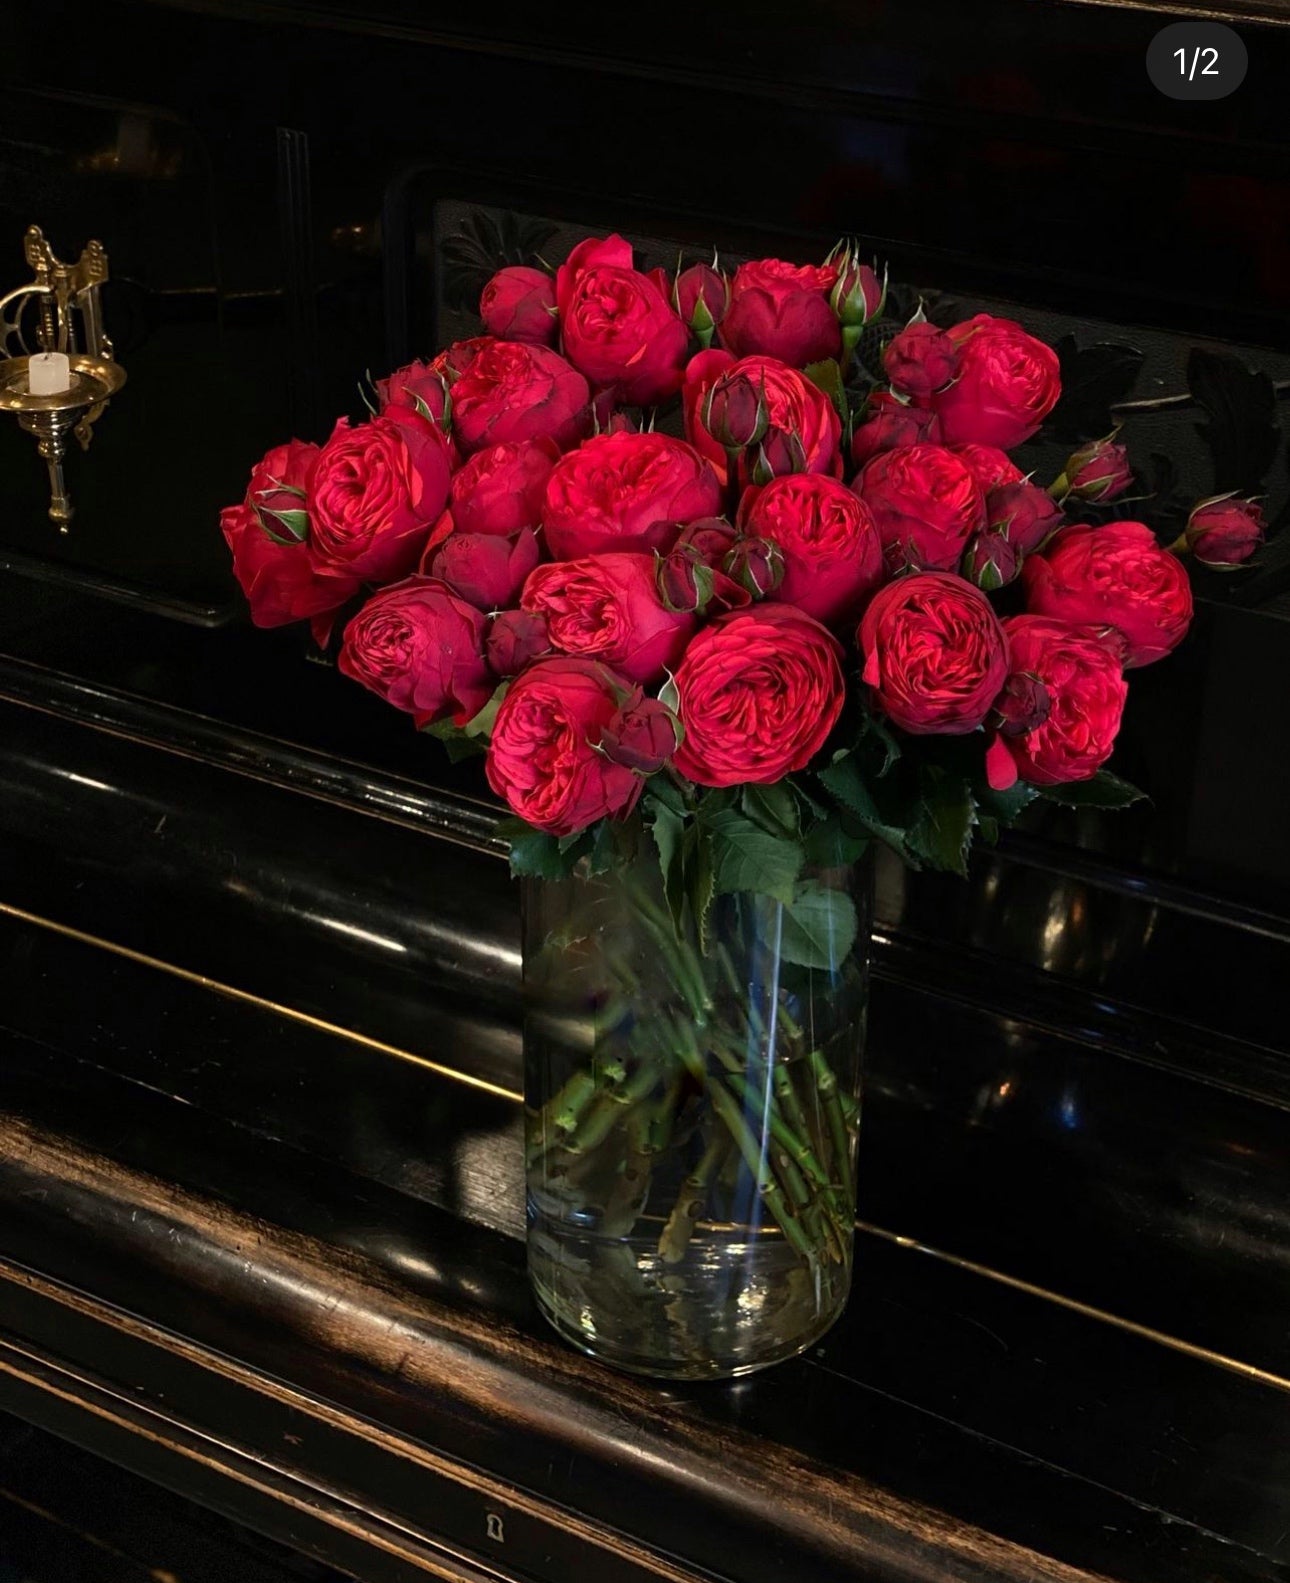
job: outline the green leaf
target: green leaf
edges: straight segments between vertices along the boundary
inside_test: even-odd
[[[784,782],[763,785],[748,785],[743,788],[741,803],[745,815],[772,835],[795,837],[799,829],[797,802],[790,787]]]
[[[1146,794],[1130,783],[1103,769],[1087,780],[1040,788],[1039,794],[1051,801],[1070,807],[1090,807],[1111,810],[1123,808],[1145,798]]]
[[[562,851],[560,843],[552,834],[525,826],[511,835],[510,858],[510,871],[513,876],[555,879],[567,877],[571,872],[577,857],[573,851]]]
[[[920,776],[921,801],[918,816],[908,834],[909,845],[928,865],[963,875],[967,873],[967,857],[976,820],[976,804],[970,788],[963,779],[933,766],[927,766]]]
[[[805,377],[829,398],[844,424],[848,421],[849,412],[840,365],[836,359],[827,359],[809,365],[804,369]]]
[[[509,682],[503,682],[495,691],[483,708],[464,725],[463,730],[467,737],[478,738],[490,735],[499,709],[509,687]]]
[[[861,772],[853,757],[845,755],[816,773],[818,780],[842,806],[855,815],[862,827],[894,849],[903,860],[917,870],[921,865],[908,840],[906,827],[883,817]]]
[[[1002,792],[984,785],[977,786],[975,793],[980,812],[984,816],[992,816],[999,825],[1006,827],[1016,821],[1022,811],[1040,796],[1038,789],[1020,780],[1011,788]]]
[[[658,853],[665,898],[679,938],[683,927],[684,887],[681,854],[685,825],[683,817],[661,802],[656,802],[651,811],[650,832]]]
[[[706,955],[709,948],[709,924],[711,908],[715,894],[715,878],[712,837],[709,832],[697,823],[693,823],[686,829],[683,847],[683,860],[686,896],[688,900],[700,951]]]
[[[588,872],[592,875],[605,873],[614,866],[619,856],[621,827],[616,827],[614,821],[603,817],[592,829],[594,833],[588,857]]]
[[[883,762],[876,772],[877,778],[883,778],[888,774],[902,754],[902,746],[885,720],[874,714],[868,714],[865,719],[865,733],[877,739],[881,745],[884,753]]]
[[[704,816],[704,824],[711,836],[715,891],[719,894],[746,891],[769,895],[785,903],[792,899],[792,888],[803,863],[803,851],[798,841],[772,836],[734,809],[721,809]]]
[[[783,960],[803,967],[836,971],[854,947],[858,931],[858,918],[854,904],[846,893],[826,888],[814,882],[806,882],[796,887],[792,901],[784,908],[780,945]]]
[[[647,782],[643,799],[646,803],[653,802],[662,806],[681,816],[687,812],[685,796],[682,790],[668,775],[659,773],[653,776]]]
[[[805,859],[808,865],[823,867],[847,866],[859,860],[871,846],[871,838],[860,828],[853,828],[857,822],[851,817],[837,810],[813,825],[807,832],[804,842]]]
[[[443,719],[421,727],[422,732],[439,740],[444,747],[450,762],[455,763],[487,752],[487,745],[482,739],[467,736],[464,730],[450,719]]]

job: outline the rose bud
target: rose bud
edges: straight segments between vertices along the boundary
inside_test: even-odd
[[[591,239],[575,248],[557,272],[556,290],[565,355],[597,388],[613,390],[616,401],[634,405],[653,405],[676,393],[682,382],[689,345],[689,332],[653,280],[632,268],[632,248],[622,237],[615,235],[602,240]]]
[[[400,406],[412,409],[431,422],[443,425],[448,403],[447,383],[443,373],[421,361],[414,361],[397,370],[386,378],[376,381],[374,387],[381,413],[391,406]]]
[[[451,388],[454,435],[464,451],[470,453],[498,444],[549,439],[563,451],[587,433],[590,425],[590,390],[584,377],[563,358],[548,347],[519,342],[490,340],[472,357]]]
[[[480,315],[486,331],[499,339],[554,346],[559,332],[555,301],[555,283],[551,276],[542,270],[521,266],[507,266],[495,273],[484,287],[480,301]]]
[[[806,471],[842,475],[840,418],[829,397],[802,374],[773,358],[756,356],[734,362],[727,353],[717,350],[697,354],[689,364],[682,393],[687,438],[712,464],[725,484],[729,468],[728,450],[707,428],[703,415],[705,399],[712,386],[730,374],[746,375],[765,405],[769,427],[795,436],[803,448]],[[738,458],[741,482],[745,482],[746,458]]]
[[[903,403],[888,392],[876,392],[869,400],[864,421],[856,427],[852,436],[851,453],[854,465],[859,468],[880,452],[922,443],[940,443],[940,422],[932,411]]]
[[[1124,521],[1097,526],[1073,526],[1060,531],[1042,555],[1029,556],[1022,569],[1029,611],[1080,626],[1112,629],[1119,634],[1125,668],[1146,665],[1172,651],[1184,638],[1194,611],[1188,575],[1175,557],[1159,545],[1150,529],[1140,522]]]
[[[1009,676],[1002,691],[994,702],[990,722],[1003,736],[1017,736],[1036,729],[1046,721],[1050,712],[1051,700],[1047,687],[1034,672],[1015,672]]]
[[[417,563],[431,526],[441,514],[448,495],[450,468],[447,445],[441,431],[404,407],[393,404],[381,415],[353,428],[342,418],[320,452],[309,485],[307,502],[315,547],[321,563],[346,576],[379,582],[406,575]]]
[[[976,535],[969,543],[960,569],[963,577],[985,592],[992,592],[1014,581],[1020,572],[1021,556],[1014,544],[1001,532],[991,530]]]
[[[713,787],[776,782],[806,767],[824,745],[842,711],[846,693],[840,644],[821,624],[794,607],[768,601],[723,615],[694,636],[673,678],[684,737],[674,759],[676,770],[698,785]]]
[[[530,528],[523,528],[513,535],[453,531],[429,551],[422,571],[441,581],[460,597],[481,610],[496,610],[510,606],[541,558],[536,533]]]
[[[834,266],[797,266],[781,260],[765,259],[739,265],[732,282],[730,304],[720,327],[721,342],[738,358],[759,355],[773,357],[797,368],[840,355],[842,344],[840,327],[827,296],[836,283],[838,272]]]
[[[703,612],[711,606],[718,610],[744,607],[751,602],[751,594],[723,571],[723,563],[737,540],[736,530],[722,518],[705,518],[683,529],[671,551],[659,559],[656,569],[656,581],[664,608],[681,612]]]
[[[763,598],[777,590],[783,581],[785,568],[784,557],[779,546],[766,539],[741,534],[723,562],[724,572],[755,599]]]
[[[638,688],[621,707],[606,728],[600,744],[602,752],[612,761],[647,776],[660,770],[673,756],[679,744],[680,733],[676,716],[658,700],[645,697]]]
[[[1005,484],[990,491],[986,499],[987,526],[990,532],[1004,535],[1020,556],[1028,555],[1040,549],[1063,524],[1063,514],[1060,506],[1047,491],[1036,485],[1023,480]]]
[[[995,446],[1006,451],[1033,435],[1060,396],[1060,373],[1057,353],[1012,321],[981,314],[947,331],[959,352],[958,375],[950,385],[926,398],[940,419],[943,437],[947,444],[977,443]]]
[[[913,734],[965,735],[981,726],[1007,678],[1009,666],[1007,646],[1002,628],[985,594],[956,576],[936,571],[902,577],[880,589],[866,610],[857,636],[864,663],[863,680],[871,690],[872,702],[897,726]]]
[[[559,656],[536,661],[512,682],[494,720],[485,768],[489,785],[522,820],[556,836],[572,834],[606,816],[625,816],[635,806],[645,781],[638,773],[609,759],[598,747],[619,709],[626,686],[607,667],[588,659]]]
[[[450,507],[455,527],[463,533],[512,534],[525,527],[535,527],[540,524],[548,479],[560,452],[551,439],[540,439],[492,446],[475,452],[454,474],[450,489]]]
[[[983,494],[988,497],[991,492],[1006,485],[1023,482],[1026,476],[1003,451],[993,446],[968,443],[949,447],[953,453],[961,459],[975,478]]]
[[[1133,474],[1128,459],[1126,446],[1115,442],[1113,436],[1084,445],[1069,457],[1063,468],[1062,474],[1052,488],[1058,499],[1071,495],[1088,502],[1106,502],[1121,494],[1133,481]]]
[[[272,450],[254,467],[243,503],[222,510],[219,524],[233,557],[233,571],[247,599],[253,624],[266,628],[333,612],[358,590],[358,580],[323,569],[310,541],[306,493],[321,448],[294,440]]]
[[[1226,495],[1203,501],[1193,509],[1184,532],[1184,545],[1202,564],[1219,569],[1231,569],[1249,560],[1264,540],[1264,513],[1255,500]]]
[[[779,601],[797,606],[827,625],[853,616],[883,577],[883,552],[877,526],[868,507],[840,481],[821,474],[798,474],[779,477],[762,489],[748,492],[744,499],[740,522],[744,529],[776,544],[782,553],[785,572],[777,593]]]
[[[943,446],[920,444],[877,454],[866,465],[851,486],[872,512],[883,543],[886,566],[892,574],[906,567],[947,570],[957,567],[969,538],[985,526],[985,503],[976,481],[964,462]]]
[[[544,535],[551,555],[558,560],[571,560],[609,550],[664,552],[671,547],[680,526],[716,514],[720,505],[720,489],[714,469],[687,442],[656,432],[596,436],[562,458],[548,479],[543,518]]]
[[[794,433],[771,426],[757,448],[750,475],[751,482],[757,485],[765,485],[778,477],[806,472],[806,455],[801,441]]]
[[[1048,786],[1087,779],[1096,773],[1110,756],[1119,729],[1128,688],[1115,653],[1086,627],[1026,614],[1004,621],[1013,674],[1024,673],[1045,690],[1048,711],[1037,725],[1016,735],[999,733],[985,755],[988,783],[997,790],[1007,790],[1020,778],[1035,786]]]
[[[460,725],[472,718],[490,699],[494,684],[483,659],[484,616],[436,580],[418,575],[376,593],[347,625],[337,667],[395,707],[413,713],[419,726],[450,716]]]
[[[883,363],[893,388],[917,399],[929,397],[953,381],[958,369],[960,354],[955,343],[945,331],[925,320],[910,323],[894,337],[884,350]]]
[[[740,451],[759,442],[765,435],[768,425],[767,407],[761,392],[746,374],[734,373],[718,379],[708,392],[702,404],[702,423],[707,432],[720,443],[727,453]]]
[[[715,267],[700,263],[690,266],[679,273],[673,286],[672,301],[678,315],[705,348],[711,345],[713,333],[723,320],[730,302],[730,283],[725,274]]]
[[[553,653],[543,615],[516,609],[500,611],[489,624],[485,649],[486,658],[490,669],[498,678],[511,678],[540,658]]]
[[[632,414],[621,409],[611,413],[606,420],[600,427],[597,432],[611,435],[618,434],[633,434],[641,432],[641,425]]]
[[[600,660],[630,681],[649,684],[677,663],[695,626],[693,616],[665,608],[655,583],[655,560],[651,554],[612,552],[540,566],[529,576],[520,599],[521,609],[544,616],[551,643],[558,650]]]
[[[887,280],[885,272],[880,282],[873,267],[853,261],[848,253],[830,297],[831,307],[844,327],[858,330],[881,317],[886,300]]]

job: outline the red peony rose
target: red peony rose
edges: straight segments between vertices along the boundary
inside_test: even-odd
[[[307,502],[316,550],[322,563],[350,577],[379,582],[405,575],[416,564],[431,527],[443,509],[448,494],[450,467],[447,445],[440,430],[404,406],[392,405],[381,415],[352,429],[343,418],[319,454],[309,487]]]
[[[1091,778],[1109,758],[1119,729],[1128,688],[1117,657],[1094,629],[1027,614],[1009,618],[1003,623],[1009,646],[1011,673],[1033,678],[1043,690],[1042,721],[1031,730],[1012,735],[1004,728],[990,747],[986,760],[989,782],[995,789],[1006,790],[1020,778],[1036,786],[1048,786]]]
[[[968,539],[985,524],[985,503],[976,481],[965,462],[942,445],[920,444],[880,453],[867,463],[852,486],[873,513],[883,544],[887,569],[894,573],[907,567],[946,571],[957,566]]]
[[[441,581],[460,597],[477,608],[485,611],[503,609],[511,605],[540,560],[540,551],[536,533],[529,527],[512,534],[449,532],[441,538],[434,534],[427,548],[421,569],[424,573]]]
[[[795,437],[801,445],[805,471],[842,476],[840,420],[831,400],[800,372],[773,358],[754,355],[734,362],[728,353],[717,350],[697,354],[688,365],[683,393],[686,434],[692,445],[710,460],[724,483],[729,463],[725,446],[707,429],[704,417],[710,391],[715,405],[717,393],[729,384],[744,392],[750,387],[760,395],[770,429]]]
[[[949,447],[965,464],[976,480],[983,494],[987,496],[994,490],[1010,484],[1023,482],[1025,476],[1003,451],[994,446],[967,443]]]
[[[834,266],[797,266],[774,258],[740,264],[733,279],[729,307],[720,325],[721,342],[738,358],[760,355],[774,358],[797,368],[841,353],[841,331],[838,319],[828,299],[838,277]]]
[[[954,382],[926,399],[940,419],[943,437],[947,444],[977,443],[1009,449],[1031,436],[1056,404],[1061,391],[1058,356],[1049,346],[1026,333],[1016,322],[980,314],[947,332],[959,350],[959,370]]]
[[[884,350],[883,359],[884,368],[894,389],[916,399],[925,399],[949,384],[958,371],[959,353],[957,345],[947,332],[926,320],[909,324],[894,337]]]
[[[571,560],[608,550],[667,550],[676,537],[679,526],[716,513],[720,505],[720,488],[714,471],[689,444],[660,433],[598,435],[561,459],[548,481],[543,522],[548,549],[557,560]]]
[[[442,424],[446,405],[447,386],[444,374],[432,366],[418,360],[405,365],[388,376],[375,382],[374,386],[381,412],[392,406],[401,406],[415,411],[436,424]]]
[[[918,573],[887,584],[872,600],[860,625],[858,640],[864,661],[863,680],[872,690],[873,701],[896,725],[913,734],[964,735],[981,726],[1008,676],[1008,658],[1004,632],[986,596],[958,577],[942,573]]]
[[[450,716],[460,725],[469,720],[489,701],[494,685],[483,660],[484,615],[432,578],[415,576],[376,593],[347,625],[338,662],[340,670],[397,708],[413,713],[419,726]]]
[[[630,689],[601,664],[582,658],[560,657],[540,660],[515,679],[497,711],[485,766],[490,786],[522,820],[557,837],[575,833],[605,816],[624,816],[635,805],[645,780],[632,769],[612,762],[599,745]]]
[[[253,623],[266,629],[335,610],[358,590],[359,580],[322,568],[310,540],[306,495],[320,450],[316,445],[293,441],[273,449],[253,469],[244,501],[221,512],[220,526],[233,557],[233,571],[249,603]]]
[[[692,615],[667,610],[658,595],[653,554],[617,552],[540,566],[528,577],[520,601],[521,609],[544,616],[552,646],[566,652],[602,660],[620,675],[640,684],[657,680],[677,662],[696,624]]]
[[[776,595],[780,602],[796,606],[826,624],[856,614],[865,597],[878,585],[883,575],[882,546],[872,514],[864,503],[840,481],[820,474],[795,474],[777,478],[763,488],[747,492],[742,503],[741,527],[779,546],[784,560],[784,575]]]
[[[877,453],[923,443],[939,443],[941,438],[939,421],[933,411],[902,403],[888,392],[878,392],[870,398],[866,411],[865,421],[856,427],[852,436],[851,453],[853,463],[858,470]]]
[[[455,527],[462,532],[509,534],[540,525],[547,483],[560,451],[550,438],[492,446],[475,452],[453,476],[450,491],[450,507]]]
[[[1263,542],[1265,526],[1263,510],[1257,501],[1229,495],[1203,501],[1194,508],[1186,525],[1184,543],[1199,562],[1212,568],[1229,570],[1248,561]]]
[[[562,450],[575,443],[589,427],[590,395],[586,380],[566,360],[547,347],[518,342],[489,340],[469,359],[451,387],[453,435],[465,452],[475,452],[488,446],[549,438]]]
[[[552,277],[542,270],[521,266],[506,266],[494,274],[484,287],[480,301],[480,315],[486,331],[499,339],[554,346],[559,329],[555,308],[555,286]]]
[[[616,400],[633,405],[653,405],[674,394],[681,384],[689,341],[688,331],[655,282],[632,267],[631,245],[617,235],[579,244],[558,271],[556,287],[565,356],[597,387],[613,390]]]
[[[1022,571],[1029,611],[1080,626],[1114,629],[1122,640],[1124,665],[1129,669],[1149,663],[1171,652],[1183,639],[1192,618],[1193,602],[1188,576],[1177,558],[1159,546],[1150,529],[1140,522],[1124,521],[1097,526],[1072,526],[1059,533],[1043,555],[1028,558]]]
[[[674,677],[684,737],[674,761],[678,771],[699,785],[721,787],[742,783],[772,783],[806,767],[824,743],[841,713],[845,695],[841,645],[822,625],[793,606],[765,603],[729,613],[698,632],[688,648]]]

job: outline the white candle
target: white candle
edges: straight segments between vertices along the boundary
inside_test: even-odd
[[[71,386],[70,364],[67,355],[59,352],[33,354],[28,361],[28,389],[30,394],[41,396],[56,395],[68,392]]]

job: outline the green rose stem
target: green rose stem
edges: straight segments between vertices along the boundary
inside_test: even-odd
[[[793,1247],[809,1261],[819,1255],[786,1200],[784,1191],[772,1172],[769,1161],[732,1094],[722,1084],[712,1082],[692,1028],[684,1023],[675,1023],[680,1058],[696,1081],[706,1090],[712,1108],[730,1132],[770,1212]]]
[[[711,1139],[693,1172],[686,1178],[659,1239],[658,1252],[665,1263],[676,1264],[682,1261],[702,1212],[716,1172],[731,1147],[730,1137],[722,1131]]]
[[[822,1050],[815,1048],[809,1053],[809,1060],[815,1075],[817,1088],[823,1099],[832,1138],[835,1167],[838,1173],[844,1201],[849,1201],[853,1190],[850,1156],[850,1139],[836,1078]]]

